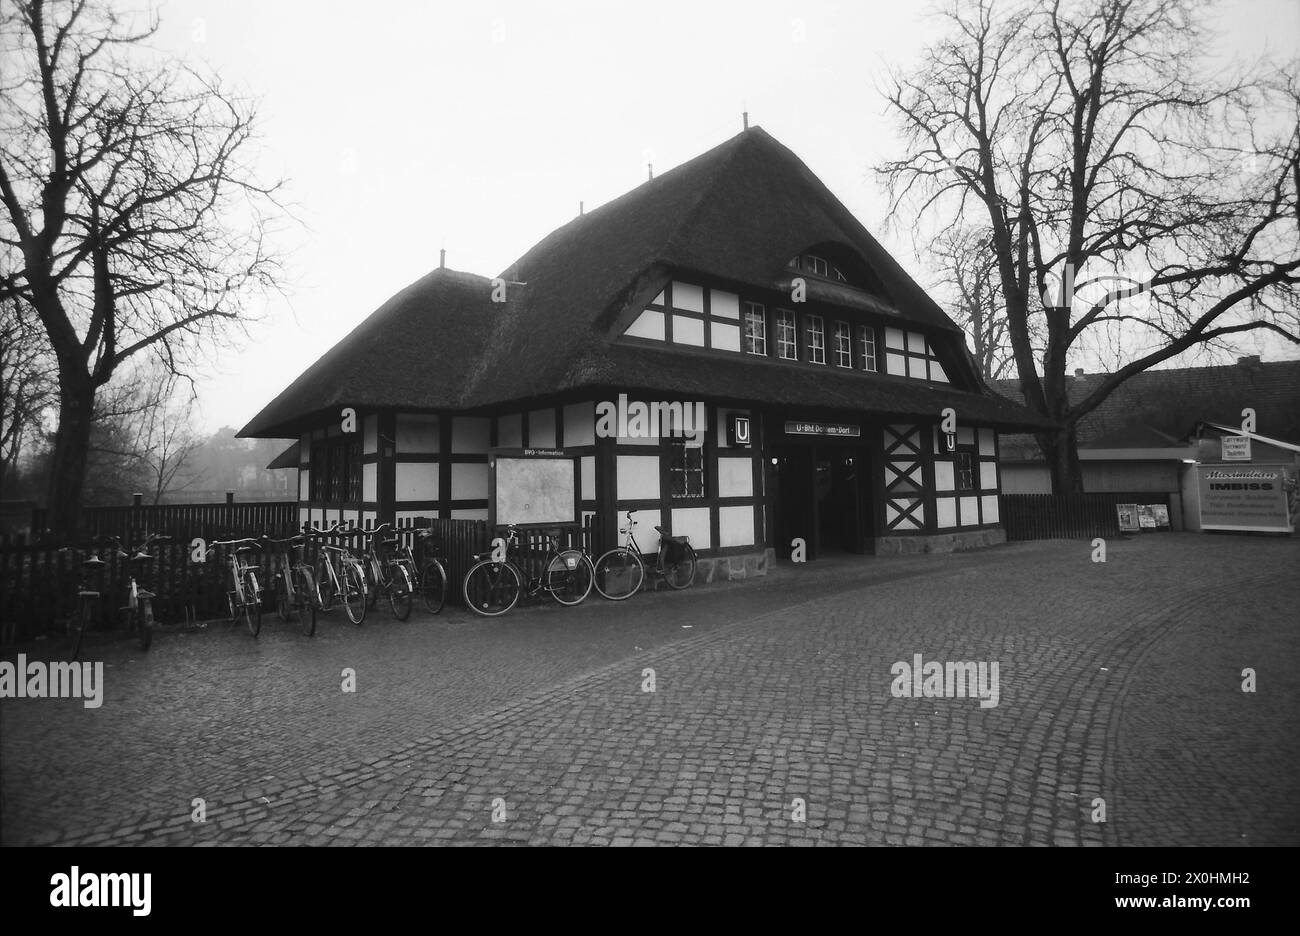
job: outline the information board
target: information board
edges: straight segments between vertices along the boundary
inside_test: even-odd
[[[504,451],[489,457],[492,469],[491,520],[495,525],[514,524],[520,525],[569,523],[578,522],[578,473],[575,458],[555,449],[525,449]]]

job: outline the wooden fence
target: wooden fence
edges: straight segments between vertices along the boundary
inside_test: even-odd
[[[68,549],[53,543],[30,543],[22,536],[0,540],[0,616],[5,644],[59,631],[63,618],[76,612],[82,560],[94,552],[106,563],[93,585],[104,595],[98,604],[98,629],[110,629],[119,625],[133,569],[115,550],[87,539]],[[193,562],[192,539],[211,539],[194,530],[216,529],[220,540],[267,534],[277,539],[295,533],[298,524],[279,524],[268,530],[264,515],[247,528],[231,530],[228,517],[211,521],[215,526],[172,526],[174,540],[151,546],[152,561],[134,569],[140,585],[155,593],[154,614],[159,621],[169,623],[220,618],[226,616],[227,552],[221,546],[203,562]],[[492,540],[487,523],[480,520],[405,518],[396,524],[397,536],[414,550],[418,564],[424,559],[424,541],[414,535],[417,529],[432,528],[429,545],[448,567],[448,603],[463,604],[460,585],[476,554],[490,549]],[[526,575],[541,575],[541,560],[549,546],[546,532],[558,534],[562,546],[578,546],[595,556],[596,538],[590,519],[583,524],[560,525],[546,530],[523,529],[517,562]],[[272,549],[248,557],[262,568],[261,582],[268,583],[275,560]],[[361,548],[359,538],[342,534],[332,539]],[[268,595],[265,613],[274,603]]]
[[[1040,494],[1002,494],[1000,519],[1009,540],[1028,540],[1062,538],[1093,538],[1119,535],[1117,504],[1170,505],[1170,494],[1159,492],[1090,492],[1064,495]]]
[[[138,496],[132,505],[86,508],[82,510],[81,533],[85,537],[118,536],[125,541],[143,537],[145,532],[187,538],[223,539],[265,533],[272,536],[283,536],[299,527],[297,501],[281,501],[236,503],[229,494],[224,503],[144,505]],[[39,508],[32,511],[30,542],[47,542],[46,527],[47,509]]]

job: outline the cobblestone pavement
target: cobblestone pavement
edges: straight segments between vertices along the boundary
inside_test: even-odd
[[[1086,541],[1025,543],[969,554],[830,561],[783,569],[763,580],[645,596],[615,605],[594,598],[578,608],[538,607],[490,622],[459,613],[396,623],[380,608],[358,629],[334,614],[311,641],[270,622],[259,641],[219,624],[199,632],[161,635],[147,656],[122,643],[92,646],[90,658],[105,660],[105,704],[91,711],[75,700],[5,700],[0,706],[0,771],[5,797],[0,838],[4,843],[171,844],[531,843],[536,844],[1300,844],[1300,639],[1293,620],[1300,601],[1300,541],[1168,534],[1110,541],[1107,563],[1092,563]],[[1000,702],[986,709],[974,698],[894,698],[891,665],[920,653],[925,660],[998,662]],[[356,670],[357,692],[341,692],[343,667]],[[1257,692],[1240,691],[1247,666],[1257,671]],[[192,801],[206,802],[206,823],[192,822]]]

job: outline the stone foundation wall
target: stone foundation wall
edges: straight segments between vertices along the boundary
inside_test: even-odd
[[[877,537],[876,542],[876,555],[896,555],[922,553],[944,553],[977,549],[1006,543],[1006,533],[1002,527],[996,528],[927,535]]]
[[[697,556],[695,586],[722,581],[740,580],[766,575],[768,568],[774,566],[776,561],[774,548],[769,548],[762,552],[723,556]],[[656,590],[669,588],[660,576],[648,576],[647,587]]]

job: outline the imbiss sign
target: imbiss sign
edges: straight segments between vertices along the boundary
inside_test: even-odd
[[[1284,465],[1254,465],[1249,467],[1223,464],[1219,465],[1208,464],[1197,467],[1201,529],[1291,533]]]

